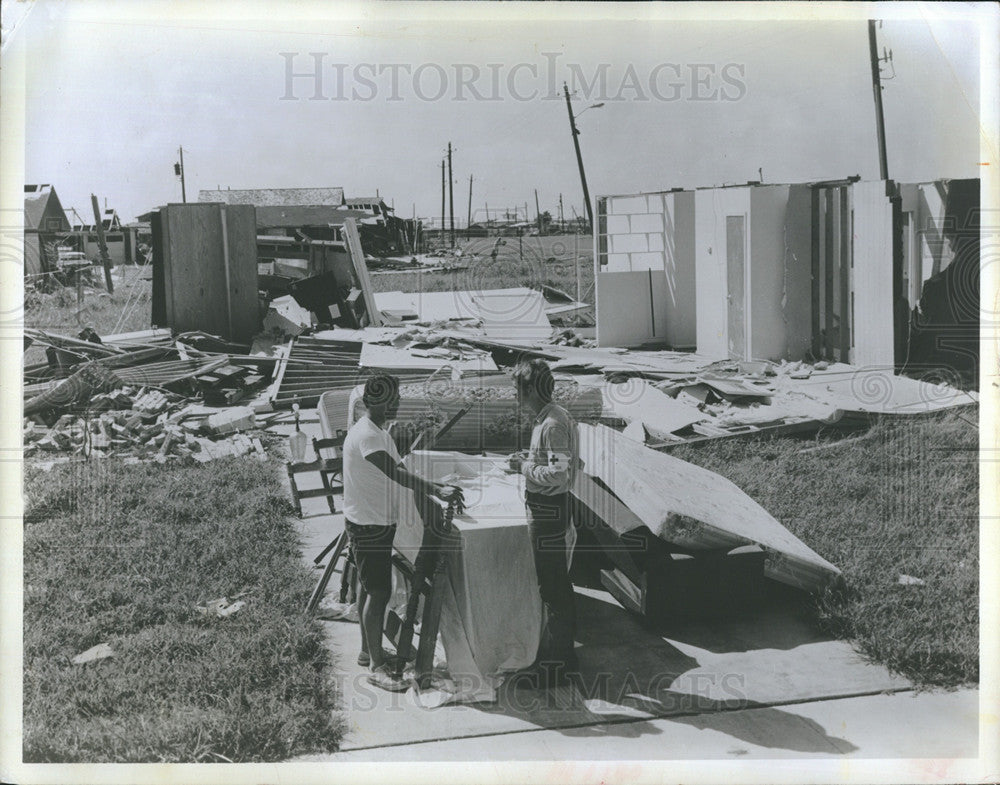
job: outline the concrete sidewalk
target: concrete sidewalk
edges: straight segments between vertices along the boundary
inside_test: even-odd
[[[713,759],[718,760],[857,758],[880,759],[905,758],[975,758],[978,754],[979,690],[962,690],[954,692],[918,693],[911,692],[810,702],[784,706],[592,725],[573,728],[537,730],[345,751],[331,755],[302,757],[297,761],[556,761],[589,760],[601,761]]]
[[[867,758],[926,757],[976,757],[978,740],[978,690],[916,694],[908,681],[862,659],[848,643],[822,636],[799,606],[778,604],[750,617],[651,630],[602,590],[577,586],[577,651],[581,664],[581,683],[548,691],[499,689],[496,702],[440,705],[442,692],[385,693],[366,684],[367,671],[355,664],[361,635],[356,622],[323,621],[334,660],[348,728],[339,754],[300,757],[295,761],[446,760],[619,760],[852,756]],[[304,558],[308,563],[343,528],[342,515],[330,515],[324,499],[307,500],[299,526]]]

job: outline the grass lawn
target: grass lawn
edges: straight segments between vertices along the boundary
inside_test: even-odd
[[[330,661],[319,624],[304,612],[313,578],[300,560],[295,533],[285,517],[291,510],[272,465],[244,459],[223,459],[204,466],[130,465],[110,459],[56,466],[48,473],[25,466],[24,572],[24,758],[26,762],[150,762],[275,761],[306,752],[335,750],[342,734]],[[195,607],[243,592],[246,606],[226,619],[205,615]],[[115,656],[83,665],[70,664],[73,657],[100,643],[109,644]]]
[[[469,257],[467,269],[450,272],[418,272],[371,276],[373,288],[377,291],[480,291],[523,286],[538,289],[544,284],[556,287],[575,297],[578,268],[580,279],[580,299],[585,302],[594,303],[592,239],[588,236],[559,235],[542,237],[474,238],[462,244],[463,253]],[[491,253],[498,238],[501,242],[494,260]]]
[[[721,441],[709,446],[676,447],[670,454],[717,472],[733,481],[804,542],[843,570],[847,591],[818,598],[819,622],[833,635],[852,640],[865,655],[925,686],[952,686],[979,680],[978,634],[979,526],[977,409],[966,406],[959,411],[881,422],[857,435],[861,439],[835,446],[844,436],[821,436],[818,441],[790,438],[750,441]],[[901,585],[900,575],[920,578],[924,585]]]
[[[78,290],[72,287],[63,287],[53,292],[41,292],[30,290],[25,291],[25,324],[31,327],[74,336],[85,327],[92,327],[100,336],[149,329],[151,318],[151,297],[152,291],[151,268],[120,264],[115,270],[115,291],[109,294],[104,288],[102,268],[93,268],[93,277],[96,287],[85,286],[82,293],[82,299],[78,299]]]

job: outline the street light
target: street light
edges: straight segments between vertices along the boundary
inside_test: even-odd
[[[564,81],[564,92],[570,124],[581,180],[585,201],[589,224],[592,232],[594,227],[593,212],[582,159],[578,137],[580,132],[576,126],[575,119],[591,108],[599,108],[603,106],[603,102],[593,104],[585,108],[577,115],[573,115],[571,100],[566,83]]]
[[[592,104],[584,109],[579,113],[574,116],[574,120],[579,118],[584,113],[588,110],[594,108],[600,108],[606,105],[602,102]]]

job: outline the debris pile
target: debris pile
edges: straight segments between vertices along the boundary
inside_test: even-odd
[[[94,397],[88,410],[81,414],[64,414],[48,427],[39,417],[27,419],[23,432],[25,457],[43,453],[69,453],[100,459],[112,455],[136,461],[165,461],[188,456],[202,463],[226,455],[265,454],[260,438],[251,438],[237,431],[256,428],[252,410],[234,425],[227,420],[227,428],[212,422],[213,417],[194,411],[185,397],[156,389],[123,387]]]

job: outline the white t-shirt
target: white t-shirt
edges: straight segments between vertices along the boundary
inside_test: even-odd
[[[402,489],[398,484],[385,475],[383,471],[366,459],[369,455],[381,451],[387,452],[392,460],[399,462],[401,458],[389,433],[376,425],[366,414],[350,427],[343,445],[344,513],[347,520],[359,525],[388,525],[398,523],[399,496]]]

